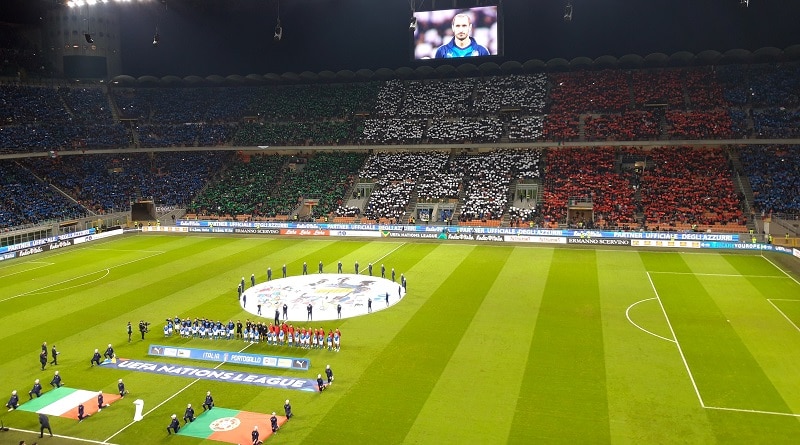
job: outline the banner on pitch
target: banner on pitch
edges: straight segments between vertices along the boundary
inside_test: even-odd
[[[155,345],[150,345],[148,352],[149,355],[219,362],[286,369],[301,370],[308,370],[310,366],[310,360],[307,358],[297,358],[254,354],[225,351]]]
[[[116,363],[104,363],[103,367],[158,374],[202,379],[267,387],[290,389],[308,392],[319,392],[315,379],[309,379],[266,375],[253,373],[230,371],[216,369],[185,366],[118,358]]]

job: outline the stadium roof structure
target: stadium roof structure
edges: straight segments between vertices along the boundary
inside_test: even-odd
[[[298,74],[294,72],[240,75],[236,74],[226,76],[214,75],[203,77],[192,75],[183,77],[168,75],[159,78],[151,75],[138,76],[120,75],[111,79],[114,84],[125,86],[226,85],[232,86],[274,84],[321,83],[340,83],[396,79],[432,79],[501,74],[516,74],[558,71],[593,70],[609,68],[650,68],[723,64],[786,62],[800,60],[800,43],[786,48],[764,47],[752,52],[744,49],[732,49],[723,53],[713,50],[704,50],[697,54],[686,51],[677,52],[670,55],[662,53],[652,53],[643,57],[636,54],[627,54],[618,58],[608,55],[596,58],[578,57],[572,59],[556,58],[545,61],[533,59],[524,62],[508,61],[501,63],[487,62],[477,65],[468,62],[458,65],[443,64],[436,67],[425,65],[414,68],[405,65],[393,70],[385,67],[374,70],[363,68],[356,71],[342,70],[336,72],[325,70],[319,72],[305,71]]]
[[[769,0],[752,0],[747,8],[741,8],[739,0],[700,2],[693,0],[573,0],[573,19],[567,23],[563,21],[564,1],[498,0],[430,0],[416,9],[455,8],[501,3],[504,54],[491,60],[491,65],[470,61],[478,70],[437,60],[411,60],[410,6],[408,0],[387,0],[368,2],[357,0],[170,0],[152,2],[108,3],[116,8],[126,8],[117,33],[121,36],[122,72],[138,79],[144,75],[207,78],[217,74],[230,83],[229,75],[247,76],[251,73],[278,73],[279,82],[341,81],[349,72],[356,73],[355,80],[391,78],[447,77],[478,74],[623,67],[630,68],[701,64],[765,62],[799,59],[800,29],[795,23],[800,14],[800,2],[777,2]],[[55,0],[4,0],[0,22],[39,24],[46,8],[61,7]],[[279,43],[271,39],[279,2],[283,37]],[[159,46],[152,45],[154,27],[160,36]]]

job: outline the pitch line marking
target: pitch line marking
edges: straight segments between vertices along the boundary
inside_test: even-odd
[[[719,277],[731,277],[754,278],[772,278],[785,279],[786,277],[778,275],[753,275],[731,274],[706,273],[684,272],[658,271],[652,271],[648,273],[664,274],[685,275],[704,276]]]
[[[772,299],[767,299],[768,302],[786,319],[794,328],[800,332],[800,327],[791,320],[778,306],[773,303]],[[777,300],[780,301],[794,301],[796,302],[798,300]]]
[[[643,331],[648,334],[652,335],[658,338],[671,342],[676,343],[676,340],[664,337],[647,330],[640,326],[632,320],[629,313],[632,308],[637,305],[646,301],[655,300],[657,299],[655,297],[641,300],[630,305],[626,310],[625,315],[629,322],[637,328]]]
[[[49,293],[72,289],[80,287],[102,280],[110,274],[110,270],[105,268],[105,274],[99,278],[83,283],[72,286],[60,288],[52,290],[44,291],[38,291],[40,290],[32,291],[22,295],[41,295]],[[102,270],[89,274],[83,276],[85,277],[97,273],[102,272]],[[54,285],[50,285],[40,289],[46,289],[47,287],[51,287]],[[72,281],[71,279],[66,281]]]
[[[691,382],[692,386],[699,401],[701,407],[705,408],[705,405],[685,356],[681,346],[678,340],[668,315],[667,314],[651,276],[650,272],[647,272],[647,276],[657,300],[661,308],[674,341]]]
[[[109,269],[104,269],[94,272],[93,272],[52,284],[20,294],[0,300],[0,303],[28,295],[39,295],[47,293],[79,287],[83,285],[98,281],[111,273]],[[107,272],[103,276],[97,279],[81,284],[64,288],[54,289],[56,290],[43,291],[46,289],[62,284],[99,273],[104,271]]]
[[[51,265],[55,263],[51,263],[42,261],[29,261],[22,263],[25,264],[38,264]],[[16,266],[16,264],[9,262],[5,265],[1,267],[0,266],[0,270]]]
[[[83,442],[98,444],[114,445],[107,442],[103,442],[94,440],[56,434],[53,434],[52,437],[62,438],[65,439]],[[34,434],[38,433],[35,431],[15,428],[9,427],[8,429],[12,431],[28,433]]]
[[[739,412],[759,414],[774,415],[792,417],[800,417],[800,414],[759,410],[746,409],[734,408],[718,407],[712,406],[702,406],[706,409],[728,411]]]
[[[112,249],[104,248],[88,247],[84,250],[106,251],[119,252],[127,252],[148,253],[164,254],[167,251],[153,250],[129,249]]]
[[[761,257],[768,262],[774,267],[777,269],[797,284],[800,285],[800,281],[799,281],[787,272],[772,261],[768,258],[762,255],[764,254],[762,253]]]
[[[647,272],[648,279],[664,314],[665,318],[675,340],[676,345],[688,374],[693,387],[700,403],[701,408],[715,410],[758,414],[773,415],[792,417],[800,417],[800,414],[749,409],[731,408],[711,406],[705,405],[681,347],[675,335],[674,330],[664,308],[651,277],[650,272]],[[800,330],[787,316],[787,319],[799,332]],[[768,299],[769,302],[782,314],[784,313],[779,309]],[[799,301],[797,300],[785,300],[788,301]]]
[[[54,263],[36,262],[36,264],[42,264],[42,265],[23,270],[22,270],[5,275],[0,276],[0,278],[10,277],[10,276],[35,270],[52,265],[56,264]],[[12,266],[8,266],[6,267],[10,267]]]
[[[136,262],[151,258],[165,252],[160,252],[152,255],[122,263],[118,265],[88,273],[77,277],[75,277],[55,283],[36,289],[0,300],[1,303],[28,295],[34,295],[52,292],[54,291],[39,292],[46,289],[86,277],[105,271],[106,273],[101,279],[110,274],[110,270]],[[89,283],[85,283],[77,286],[85,285]],[[65,290],[63,289],[57,289],[56,291]],[[94,280],[93,282],[98,280]]]
[[[202,379],[197,378],[192,381],[169,397],[151,409],[144,413],[143,412],[142,418],[148,415],[168,402],[192,386],[196,383]],[[122,428],[107,438],[102,442],[96,442],[106,444],[114,437],[119,434],[123,431],[137,422],[138,421],[133,421]],[[240,353],[244,351],[249,348],[252,344],[251,342],[238,351]],[[227,362],[221,362],[212,369],[217,369]]]
[[[389,256],[400,248],[404,246],[406,243],[404,242],[402,243],[401,243],[396,247],[390,251],[373,261],[373,265],[383,259]],[[368,272],[368,269],[363,269],[359,271],[359,275],[363,273]]]

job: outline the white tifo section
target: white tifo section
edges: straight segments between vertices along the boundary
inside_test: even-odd
[[[282,322],[283,318],[282,306],[287,304],[288,321],[297,322],[308,321],[307,306],[311,303],[313,322],[338,319],[337,308],[341,304],[341,319],[368,314],[368,299],[372,299],[372,311],[376,312],[396,304],[405,294],[405,290],[399,285],[400,274],[395,275],[397,282],[377,276],[358,274],[347,274],[312,273],[308,274],[277,279],[257,284],[245,290],[239,303],[247,311],[258,317],[258,304],[262,305],[260,317],[273,321],[277,309]]]
[[[91,401],[97,397],[97,392],[82,390],[79,389],[64,397],[44,407],[37,412],[49,415],[58,416],[69,411],[81,404]]]

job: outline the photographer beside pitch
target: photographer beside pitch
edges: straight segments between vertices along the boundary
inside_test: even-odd
[[[144,340],[145,338],[145,333],[149,332],[149,327],[150,323],[149,322],[145,322],[142,320],[140,320],[139,325],[139,330],[141,334],[141,339]]]

